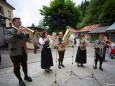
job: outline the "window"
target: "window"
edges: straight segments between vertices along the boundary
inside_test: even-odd
[[[6,24],[4,19],[0,19],[0,27],[5,27]]]
[[[4,15],[4,11],[2,6],[0,6],[0,13]]]
[[[9,23],[9,27],[12,27],[12,23]]]
[[[11,11],[8,10],[8,17],[11,18]]]
[[[2,21],[0,19],[0,27],[2,27]]]

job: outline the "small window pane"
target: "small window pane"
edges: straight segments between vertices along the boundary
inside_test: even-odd
[[[4,15],[4,11],[2,6],[0,6],[0,13]]]
[[[8,17],[11,18],[11,11],[8,10]]]

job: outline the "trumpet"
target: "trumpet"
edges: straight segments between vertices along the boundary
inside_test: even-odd
[[[38,32],[25,27],[22,26],[18,27],[24,29],[25,34],[26,33],[30,33],[28,34],[35,36]]]
[[[22,33],[27,34],[28,34],[29,37],[32,41],[32,39],[36,39],[38,41],[41,36],[40,33],[34,30],[32,30],[28,28],[22,26],[18,27],[24,29]]]

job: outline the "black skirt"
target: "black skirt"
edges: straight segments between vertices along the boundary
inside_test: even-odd
[[[48,68],[52,66],[53,66],[53,60],[52,56],[51,49],[46,47],[43,47],[41,53],[41,68],[44,69]]]
[[[75,62],[80,63],[84,64],[83,63],[85,64],[87,62],[86,59],[87,61],[86,56],[86,48],[85,50],[81,50],[79,46],[77,52]]]

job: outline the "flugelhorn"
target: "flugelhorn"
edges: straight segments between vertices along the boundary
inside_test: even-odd
[[[25,33],[29,34],[30,39],[34,39],[34,38],[38,41],[41,36],[39,32],[34,30],[32,30],[28,28],[21,26],[19,27],[25,30],[22,32]]]
[[[23,26],[18,27],[24,29],[24,32],[28,33],[34,36],[37,34],[37,31],[35,31]]]

